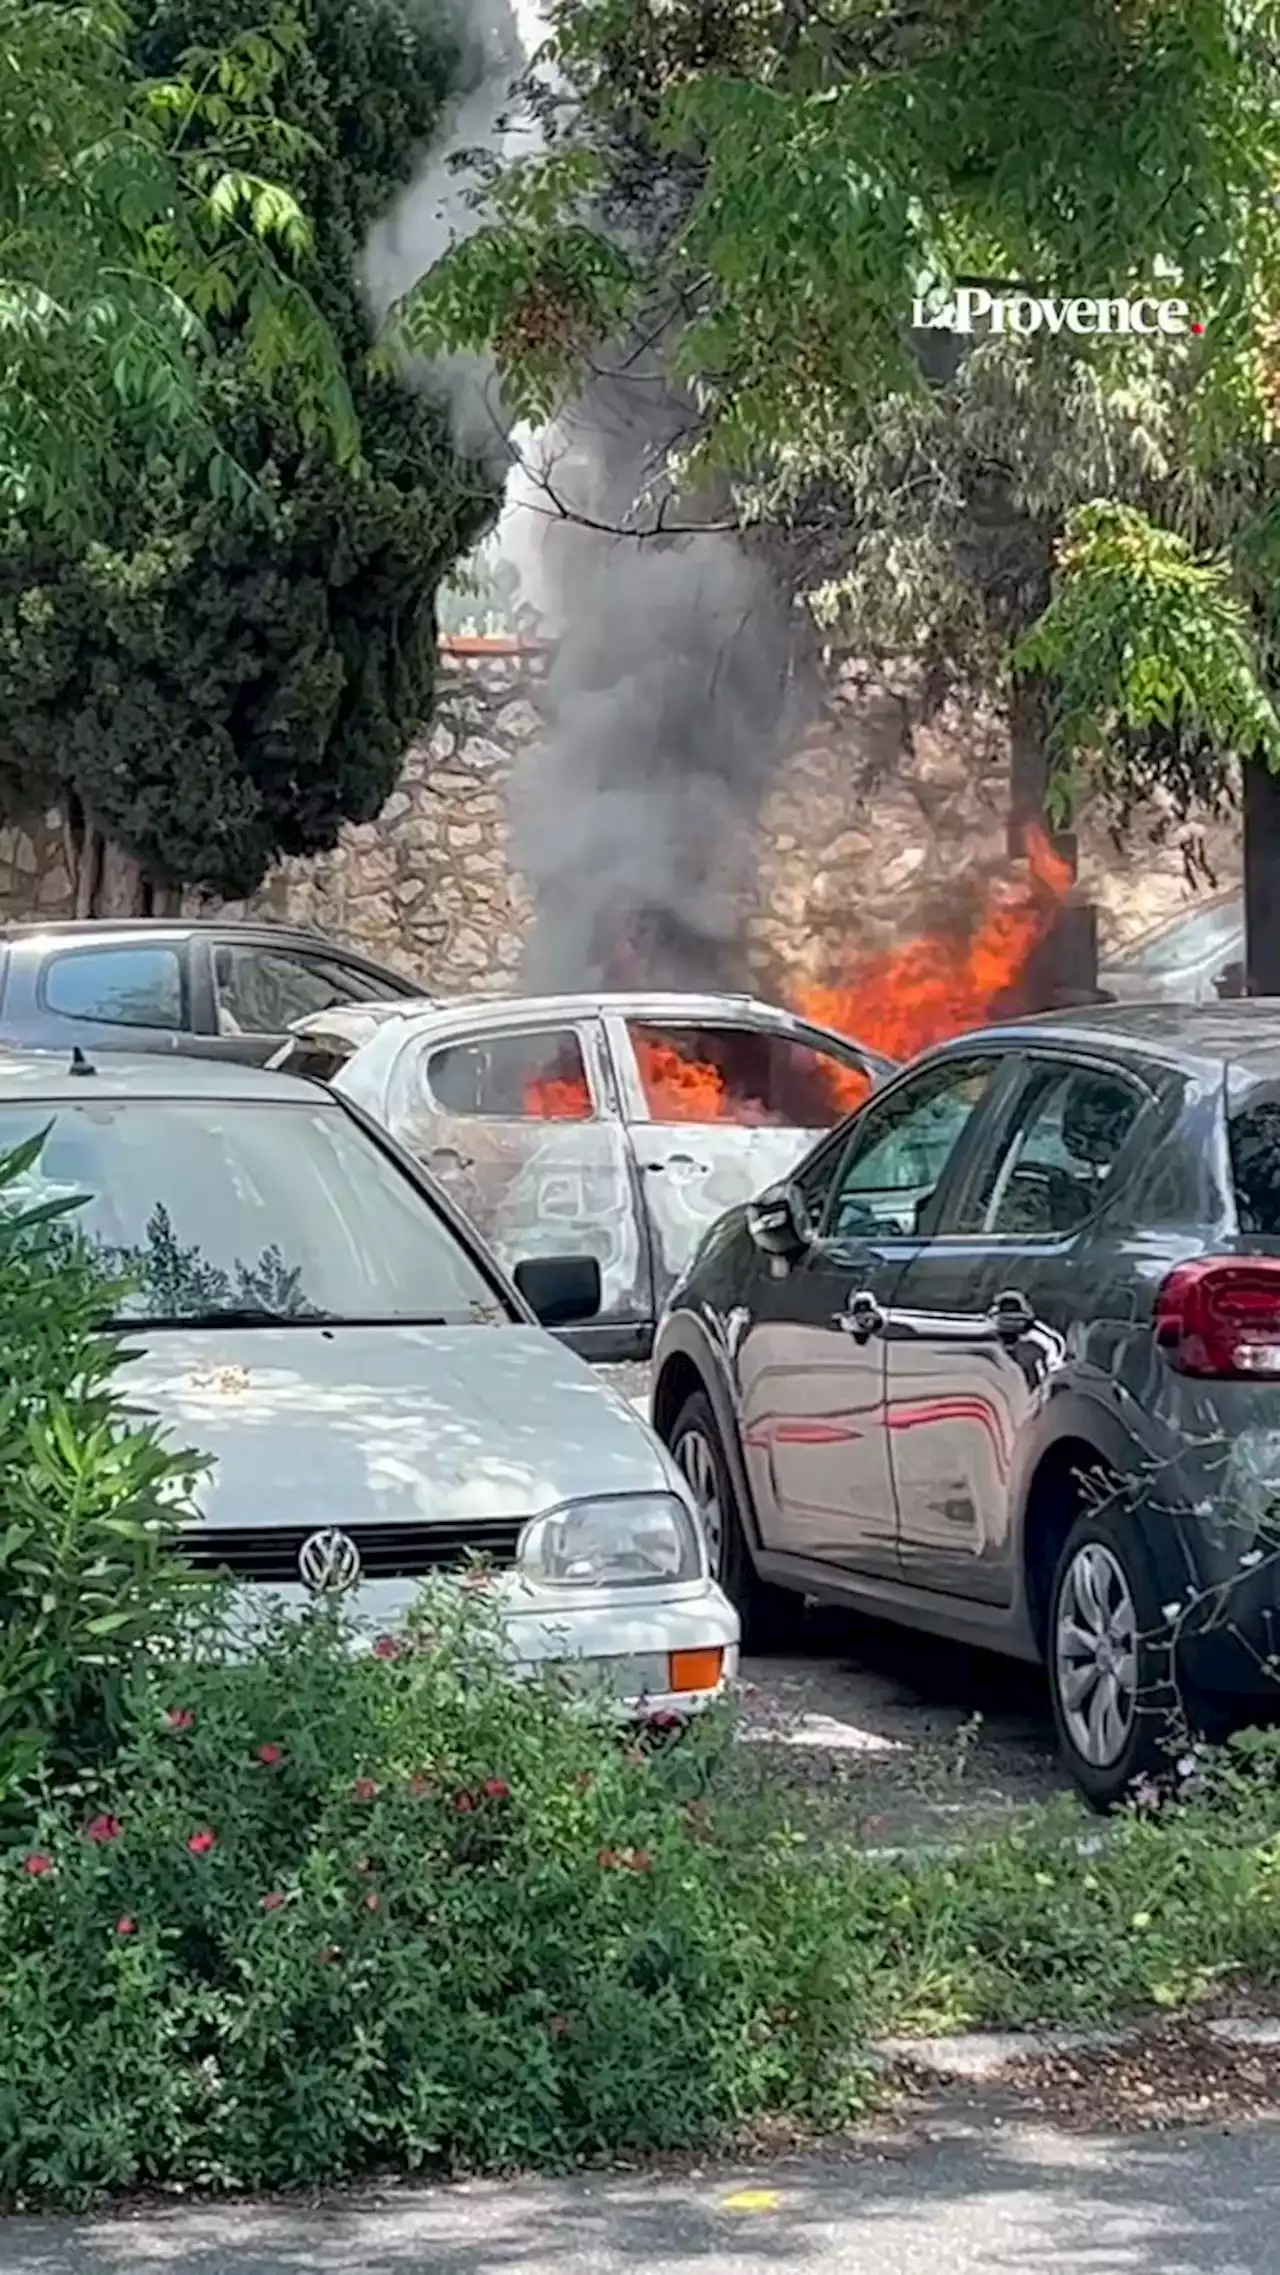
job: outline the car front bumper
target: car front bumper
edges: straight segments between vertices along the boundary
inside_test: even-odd
[[[740,1644],[740,1618],[720,1588],[710,1579],[667,1588],[537,1590],[513,1572],[495,1575],[483,1591],[500,1613],[516,1671],[526,1677],[563,1673],[567,1688],[578,1694],[599,1693],[629,1717],[649,1714],[694,1715],[719,1701],[738,1676]],[[371,1640],[403,1629],[420,1595],[413,1581],[367,1581],[346,1600],[360,1633]],[[314,1607],[315,1598],[301,1587],[280,1588],[258,1583],[237,1591],[249,1619],[273,1605],[297,1614]]]

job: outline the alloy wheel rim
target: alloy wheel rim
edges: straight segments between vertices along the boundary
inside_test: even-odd
[[[1117,1558],[1100,1542],[1090,1542],[1080,1548],[1064,1575],[1057,1606],[1054,1643],[1056,1684],[1066,1733],[1073,1748],[1091,1768],[1110,1769],[1121,1759],[1129,1742],[1138,1710],[1138,1621],[1129,1582]]]
[[[682,1436],[676,1449],[677,1462],[691,1489],[703,1526],[713,1578],[720,1578],[723,1553],[724,1523],[715,1458],[709,1441],[701,1431],[692,1428]]]

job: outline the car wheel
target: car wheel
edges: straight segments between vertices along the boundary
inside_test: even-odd
[[[1168,1628],[1134,1515],[1121,1522],[1105,1513],[1085,1513],[1073,1526],[1059,1563],[1051,1600],[1046,1656],[1055,1721],[1064,1761],[1081,1792],[1100,1811],[1112,1810],[1128,1797],[1136,1780],[1166,1768],[1179,1723]]]
[[[692,1392],[677,1416],[669,1437],[670,1450],[688,1483],[700,1513],[707,1540],[711,1572],[737,1609],[742,1623],[744,1648],[758,1650],[773,1647],[792,1637],[802,1616],[801,1599],[760,1579],[754,1567],[737,1498],[714,1412],[704,1391]]]

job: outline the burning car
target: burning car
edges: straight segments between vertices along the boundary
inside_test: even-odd
[[[566,1337],[593,1358],[619,1358],[647,1352],[657,1314],[711,1223],[790,1171],[820,1134],[862,1102],[894,1066],[882,1056],[805,1019],[742,996],[638,993],[344,1006],[300,1020],[273,1065],[324,1079],[375,1117],[439,1179],[507,1265],[543,1253],[593,1255],[601,1266],[602,1300],[597,1320]]]

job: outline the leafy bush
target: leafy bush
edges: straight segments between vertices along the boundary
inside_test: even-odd
[[[0,1869],[0,2195],[63,2200],[142,2181],[226,2188],[274,2187],[370,2171],[525,2166],[704,2139],[748,2112],[785,2104],[842,2114],[841,2052],[849,2009],[838,1893],[757,1822],[726,1837],[704,1793],[721,1725],[668,1750],[620,1744],[610,1719],[509,1675],[485,1604],[456,1592],[429,1600],[429,1637],[354,1651],[335,1614],[270,1626],[238,1662],[202,1644],[184,1673],[144,1663],[129,1689],[132,1739],[75,1810],[63,1802],[34,1825],[30,1849]]]
[[[154,1431],[131,1419],[118,1377],[128,1354],[108,1323],[124,1289],[107,1281],[87,1247],[70,1229],[66,1200],[23,1205],[23,1188],[39,1159],[42,1137],[0,1157],[0,1812],[41,1770],[66,1775],[109,1744],[119,1721],[123,1680],[137,1648],[169,1628],[185,1575],[172,1552],[184,1485],[198,1466],[192,1456],[174,1458]]]

